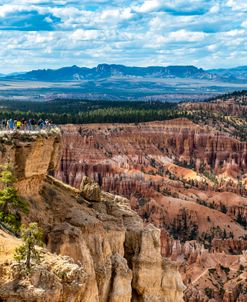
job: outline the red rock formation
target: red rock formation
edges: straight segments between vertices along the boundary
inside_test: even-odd
[[[161,251],[164,256],[181,262],[181,271],[184,275],[184,281],[188,286],[187,301],[193,302],[210,301],[203,290],[214,285],[207,281],[209,269],[213,268],[222,263],[225,255],[226,260],[225,265],[231,264],[232,259],[239,261],[241,253],[245,247],[245,243],[242,239],[247,235],[243,225],[237,220],[246,218],[247,198],[230,191],[241,192],[238,181],[247,171],[247,143],[232,138],[209,127],[202,127],[191,122],[186,119],[178,119],[173,121],[146,123],[135,125],[96,125],[66,126],[62,127],[63,134],[64,148],[61,166],[57,174],[59,178],[75,187],[79,187],[82,178],[85,174],[98,182],[104,190],[130,197],[131,206],[147,223],[151,222],[161,229]],[[229,297],[235,297],[235,289],[224,282],[224,289]],[[219,285],[214,291],[215,301],[221,302],[223,298]],[[238,290],[237,299],[241,299],[242,294]],[[219,177],[217,183],[214,177]],[[222,271],[218,276],[224,276]],[[220,177],[227,179],[220,181]],[[215,276],[216,283],[219,277]],[[195,282],[196,287],[191,283]]]
[[[246,102],[247,98],[246,96],[242,96],[244,97],[233,98],[226,100],[219,99],[214,101],[215,102],[189,102],[181,104],[181,108],[188,110],[203,110],[217,112],[222,112],[228,115],[237,116],[239,116],[247,112],[247,105],[244,105],[244,102]]]
[[[64,181],[76,187],[80,184],[83,175],[87,175],[102,184],[104,189],[128,194],[137,186],[142,186],[143,178],[141,170],[149,168],[152,161],[157,160],[166,161],[167,157],[176,159],[195,165],[197,170],[204,165],[205,169],[214,168],[216,173],[223,173],[229,176],[234,177],[247,172],[247,143],[240,142],[213,130],[208,128],[203,128],[185,119],[178,119],[172,121],[140,124],[136,126],[134,125],[96,125],[66,126],[62,127],[63,134],[64,148],[60,171],[58,172],[58,176]]]
[[[214,239],[212,242],[212,250],[218,252],[224,252],[227,254],[233,254],[237,255],[242,253],[243,251],[247,250],[247,240],[242,239],[238,240],[228,239],[224,240]]]
[[[12,302],[16,301],[31,302],[36,301],[59,302],[63,301],[74,302],[102,302],[159,301],[182,302],[185,287],[178,271],[177,264],[161,256],[160,230],[152,224],[145,225],[140,217],[130,207],[130,202],[125,198],[102,191],[98,184],[84,176],[80,189],[75,189],[47,174],[56,167],[59,160],[60,133],[41,133],[38,137],[32,134],[28,136],[20,134],[18,141],[13,141],[13,133],[6,134],[4,143],[0,144],[0,150],[7,150],[1,154],[0,163],[9,160],[16,167],[16,186],[21,197],[26,200],[29,207],[28,214],[21,213],[22,222],[36,221],[43,230],[47,249],[42,251],[41,263],[32,263],[31,269],[27,272],[24,260],[19,263],[13,261],[14,248],[20,245],[20,240],[0,231],[0,246],[5,247],[0,252],[0,301]],[[8,255],[9,258],[2,259],[2,254]],[[6,245],[10,251],[5,250]]]

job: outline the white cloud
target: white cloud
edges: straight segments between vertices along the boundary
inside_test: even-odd
[[[219,13],[220,9],[220,5],[221,4],[217,3],[211,7],[209,11],[210,13],[215,14]]]
[[[201,32],[190,32],[186,30],[182,29],[181,30],[174,32],[170,33],[169,36],[170,39],[174,39],[176,41],[182,41],[186,42],[187,41],[191,42],[200,41],[206,37],[207,35],[205,33]]]
[[[233,37],[244,35],[246,35],[246,31],[242,29],[236,29],[232,30],[222,33],[222,35],[226,36]]]
[[[71,39],[74,40],[78,41],[79,40],[96,40],[99,36],[99,32],[96,30],[90,30],[76,29],[71,35]]]
[[[210,52],[211,50],[211,52],[216,50],[217,49],[217,45],[213,44],[209,45],[208,44],[207,48]]]
[[[210,66],[226,63],[225,58],[240,52],[242,57],[235,55],[229,64],[241,65],[241,63],[247,55],[247,18],[246,11],[247,1],[227,0],[218,1],[214,0],[108,0],[42,0],[0,0],[0,45],[0,58],[1,64],[0,73],[6,70],[25,70],[40,67],[53,67],[64,65],[95,65],[102,62],[111,62],[135,65],[168,64],[190,64],[198,62]],[[36,23],[36,27],[30,31],[18,31],[10,30],[29,24]]]
[[[241,24],[242,27],[247,28],[247,20],[243,22]]]
[[[133,13],[132,13],[130,8],[126,8],[122,9],[112,9],[106,10],[101,13],[98,14],[99,20],[101,22],[119,22],[125,20],[131,19],[133,17]]]
[[[146,0],[142,5],[138,7],[137,5],[134,9],[138,12],[145,13],[151,12],[158,9],[162,6],[162,2],[159,0]]]
[[[232,10],[247,10],[247,1],[245,0],[228,0],[226,4],[227,6],[232,8]]]
[[[6,5],[1,5],[0,8],[0,17],[4,18],[7,14],[14,12],[22,11],[20,10],[22,9],[18,6],[16,5],[4,4]]]

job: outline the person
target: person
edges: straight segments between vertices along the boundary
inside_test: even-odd
[[[7,120],[5,119],[2,120],[2,125],[3,129],[6,129],[7,125]]]
[[[9,128],[11,132],[14,128],[14,122],[12,118],[10,118],[8,122]]]
[[[20,119],[18,119],[16,125],[17,129],[20,130],[22,126],[22,123]]]
[[[49,128],[49,124],[50,126],[49,121],[47,118],[45,121],[45,127],[48,128]]]
[[[29,119],[28,122],[28,128],[30,132],[32,129],[31,119]]]
[[[26,130],[26,119],[23,117],[21,121],[22,125],[22,130]]]
[[[32,127],[34,131],[35,127],[36,123],[34,118],[32,118],[31,121]]]
[[[32,117],[30,120],[29,118],[28,124],[30,132],[31,131],[33,131],[35,127],[35,121]]]
[[[38,124],[38,125],[41,130],[44,126],[44,121],[41,119],[39,119]]]

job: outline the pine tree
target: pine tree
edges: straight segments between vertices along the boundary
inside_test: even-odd
[[[0,181],[2,188],[0,191],[0,222],[7,226],[13,231],[18,231],[20,227],[21,220],[20,211],[27,213],[28,211],[28,206],[25,200],[19,197],[16,188],[13,186],[16,181],[11,168],[8,164],[4,166],[0,166]]]
[[[31,268],[31,263],[32,261],[39,262],[40,260],[40,253],[36,247],[37,245],[39,246],[43,246],[43,233],[41,229],[39,228],[37,223],[30,223],[27,227],[23,225],[21,227],[21,237],[24,242],[21,246],[16,249],[15,254],[15,259],[20,262],[25,260],[25,264],[28,270]]]

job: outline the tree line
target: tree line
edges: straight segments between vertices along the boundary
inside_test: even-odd
[[[136,101],[100,101],[78,100],[56,100],[44,102],[24,101],[1,101],[0,106],[2,109],[0,113],[0,120],[12,118],[17,119],[24,116],[27,119],[32,118],[37,119],[48,119],[57,124],[62,124],[101,123],[134,123],[158,120],[165,120],[185,116],[186,114],[177,108],[177,104],[173,103]]]

